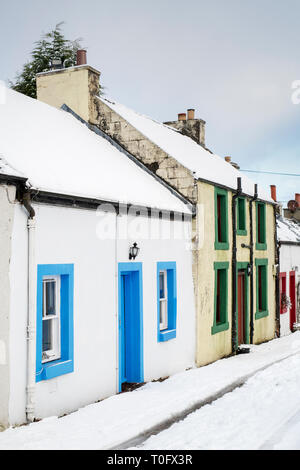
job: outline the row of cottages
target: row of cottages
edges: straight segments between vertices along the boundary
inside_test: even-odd
[[[58,108],[62,107],[88,124],[91,129],[102,131],[139,160],[154,174],[180,194],[197,208],[193,220],[193,276],[195,292],[197,325],[196,366],[204,365],[237,351],[240,345],[247,343],[258,343],[269,340],[279,333],[278,284],[278,251],[276,247],[276,204],[268,194],[239,172],[229,159],[225,160],[214,154],[205,147],[205,121],[195,118],[194,110],[188,110],[188,115],[180,113],[178,121],[162,124],[113,101],[99,97],[99,82],[100,72],[89,66],[84,59],[76,67],[51,71],[37,76],[37,87],[38,99]]]
[[[281,335],[287,335],[294,331],[299,329],[300,317],[300,194],[296,194],[294,200],[289,201],[288,208],[284,210],[284,215],[279,214],[277,220],[278,234],[278,238],[280,249],[280,321]]]
[[[190,245],[193,207],[189,201],[161,180],[109,138],[92,132],[70,114],[5,88],[0,106],[0,293],[0,424],[4,427],[55,415],[61,415],[121,391],[125,383],[140,383],[165,377],[195,365],[195,315],[192,270],[192,256]]]

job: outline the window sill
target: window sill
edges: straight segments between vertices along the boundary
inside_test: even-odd
[[[267,250],[267,244],[265,243],[256,243],[256,250],[265,251]]]
[[[36,382],[39,382],[44,380],[48,380],[56,377],[59,376],[70,373],[74,371],[73,360],[71,359],[72,360],[62,361],[60,360],[51,362],[43,363],[42,366],[41,372],[36,374]]]
[[[172,330],[159,331],[158,334],[158,342],[163,342],[168,341],[172,339],[176,338],[176,329],[172,329]]]
[[[215,250],[229,250],[229,243],[227,242],[215,242]]]
[[[229,322],[225,322],[227,323],[224,323],[212,326],[211,330],[211,334],[213,335],[223,331],[225,331],[229,329]]]
[[[268,309],[267,311],[257,312],[255,314],[255,319],[257,320],[268,316],[269,314]]]
[[[247,236],[247,230],[239,230],[238,228],[237,233],[237,235],[240,236]]]

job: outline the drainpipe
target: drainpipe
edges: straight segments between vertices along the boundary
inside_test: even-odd
[[[277,206],[274,205],[274,234],[275,252],[275,256],[276,276],[275,281],[276,303],[276,310],[275,314],[276,328],[276,335],[279,339],[281,333],[280,330],[280,275],[279,277],[280,269],[280,244],[278,243],[277,228]]]
[[[28,308],[27,331],[27,376],[26,399],[26,416],[27,422],[34,422],[35,406],[35,387],[36,365],[36,276],[35,253],[35,212],[31,204],[30,193],[26,192],[23,196],[22,202],[28,213],[28,219],[27,223],[28,233]]]
[[[232,196],[232,232],[233,236],[232,249],[232,353],[235,353],[237,350],[237,323],[236,319],[237,315],[237,285],[236,281],[237,251],[237,239],[236,216],[236,202],[237,198],[241,195],[242,190],[241,185],[241,177],[237,177],[237,189],[236,193]]]
[[[258,186],[259,185],[255,184],[254,189],[254,196],[250,200],[249,206],[250,224],[250,265],[251,269],[250,280],[250,344],[253,344],[254,332],[254,245],[253,222],[253,202],[257,201],[258,195]]]

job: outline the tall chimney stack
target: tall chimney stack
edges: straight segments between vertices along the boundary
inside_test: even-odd
[[[276,185],[270,185],[271,191],[271,197],[275,203],[276,201],[277,203],[277,190]]]
[[[87,64],[87,52],[83,49],[77,50],[76,62],[77,66],[73,66],[65,68],[55,69],[49,72],[40,73],[36,75],[37,95],[37,99],[55,107],[60,108],[65,104],[83,119],[92,124],[96,124],[98,121],[96,107],[97,100],[95,100],[99,93],[99,84],[100,72]]]
[[[82,65],[86,65],[87,63],[87,51],[83,49],[79,49],[81,50],[77,50],[77,66]]]
[[[187,118],[188,120],[192,120],[195,119],[195,109],[188,109],[187,112]]]

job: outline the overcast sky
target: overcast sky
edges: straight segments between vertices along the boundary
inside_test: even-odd
[[[230,155],[244,169],[275,171],[300,174],[300,145],[299,140],[300,106],[292,103],[292,83],[300,78],[300,0],[105,0],[0,0],[0,33],[1,43],[0,80],[12,79],[29,57],[33,44],[42,34],[54,28],[57,23],[65,21],[64,32],[68,39],[83,38],[82,45],[88,49],[88,63],[102,72],[101,79],[106,95],[138,111],[162,121],[176,119],[178,113],[192,107],[196,109],[196,116],[206,120],[207,146],[221,156]],[[248,174],[258,184],[277,184],[279,200],[286,201],[294,198],[294,192],[300,192],[300,177]]]

